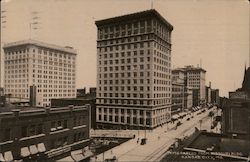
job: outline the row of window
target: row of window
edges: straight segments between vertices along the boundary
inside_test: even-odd
[[[149,106],[153,104],[154,105],[170,104],[171,102],[171,100],[169,99],[159,99],[152,101],[148,100],[150,101],[138,100],[128,100],[112,99],[98,99],[98,103],[103,104],[117,104],[121,105],[119,104],[126,105],[147,105]],[[155,99],[156,97],[157,95],[161,95],[159,94],[155,94]],[[170,97],[170,94],[167,95]],[[158,99],[159,97],[159,96],[157,97]],[[147,97],[149,98],[148,95]]]
[[[148,32],[148,33],[153,31],[164,39],[169,40],[170,38],[170,31],[161,23],[155,20],[145,20],[147,21],[141,20],[139,24],[138,21],[132,22],[128,22],[120,25],[113,25],[115,26],[110,25],[109,27],[99,27],[98,30],[98,39],[102,39],[105,38],[105,39],[109,38],[113,38],[123,36],[121,37],[125,36],[135,34],[143,33]]]
[[[75,59],[75,55],[59,52],[57,52],[53,50],[45,50],[38,48],[39,49],[33,48],[34,49],[27,48],[23,48],[25,49],[13,50],[9,51],[5,53],[7,57],[8,55],[11,56],[15,56],[23,54],[27,54],[31,51],[33,51],[33,53],[39,52],[38,53],[38,54],[42,54],[47,55],[51,57],[54,56],[52,57],[57,57],[67,59],[71,60],[70,59],[76,60]]]

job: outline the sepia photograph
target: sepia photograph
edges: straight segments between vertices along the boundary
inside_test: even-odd
[[[0,162],[191,162],[226,162],[231,161],[250,162],[250,0],[244,0],[0,0],[0,7],[0,148]]]

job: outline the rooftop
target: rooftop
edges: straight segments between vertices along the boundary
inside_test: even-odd
[[[174,151],[187,152],[191,152],[198,156],[189,157],[191,158],[186,160],[184,156],[184,159],[183,156],[179,155],[175,155],[175,157],[167,156],[163,159],[166,160],[172,158],[176,161],[188,160],[193,161],[205,161],[209,159],[199,158],[202,156],[206,155],[210,156],[213,160],[214,161],[236,161],[244,159],[247,159],[249,153],[248,149],[249,145],[249,141],[237,139],[231,139],[224,135],[215,133],[210,133],[203,131],[199,131],[192,136],[187,139]],[[218,153],[222,157],[218,159]],[[198,158],[196,157],[199,156]]]
[[[24,40],[8,43],[4,44],[3,49],[6,49],[20,46],[27,45],[33,45],[41,47],[48,48],[56,50],[65,52],[73,54],[77,55],[76,54],[76,50],[69,46],[66,46],[64,47],[56,45],[43,42],[35,40],[29,39],[28,40]]]
[[[173,30],[173,26],[164,18],[154,9],[150,9],[150,10],[143,11],[130,14],[119,16],[111,18],[100,20],[99,20],[94,23],[98,26],[103,25],[107,25],[111,23],[124,22],[122,21],[132,20],[138,18],[142,18],[151,16],[156,17],[170,29]]]
[[[206,72],[206,70],[200,67],[195,67],[191,65],[187,65],[189,66],[185,66],[184,68],[178,68],[171,70],[174,71],[186,71],[184,72],[191,71],[201,71]]]
[[[7,108],[5,107],[0,109],[0,118],[7,117],[14,117],[16,115],[15,113],[21,114],[18,116],[37,115],[44,114],[48,112],[58,113],[63,112],[75,111],[80,110],[87,110],[87,105],[81,106],[76,106],[70,105],[66,107],[50,108],[52,107],[37,108],[39,107],[22,107],[18,106],[18,107]]]

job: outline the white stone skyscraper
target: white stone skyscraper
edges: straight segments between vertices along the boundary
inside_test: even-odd
[[[147,127],[147,129],[152,129],[170,120],[171,98],[171,33],[174,27],[162,17],[155,9],[135,13],[96,21],[96,25],[98,29],[97,44],[97,76],[96,121],[99,128],[127,129],[126,128],[132,129],[142,127]]]
[[[63,47],[42,42],[33,40],[26,40],[5,44],[3,48],[5,53],[4,61],[5,69],[5,78],[4,82],[5,86],[5,94],[11,94],[11,97],[16,98],[25,99],[29,100],[32,96],[34,106],[45,106],[50,105],[50,98],[72,98],[76,96],[75,78],[76,60],[76,51],[71,47]],[[33,92],[31,94],[31,88]]]

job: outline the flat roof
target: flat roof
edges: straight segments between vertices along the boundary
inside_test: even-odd
[[[65,52],[73,54],[77,55],[76,54],[76,50],[69,46],[62,47],[62,46],[51,44],[35,40],[29,39],[28,40],[24,40],[13,42],[8,43],[4,44],[3,49],[11,48],[19,46],[27,45],[31,45],[47,48],[56,50]]]
[[[0,118],[5,118],[14,117],[16,112],[20,114],[20,116],[27,116],[38,115],[45,114],[49,109],[49,113],[57,113],[68,112],[72,110],[72,111],[87,110],[88,106],[87,105],[77,106],[70,105],[66,107],[61,107],[53,108],[49,107],[45,108],[31,107],[14,107],[7,109],[7,107],[5,111],[0,111]]]
[[[150,16],[156,17],[163,23],[167,26],[169,27],[169,29],[173,30],[173,26],[163,17],[154,9],[149,9],[151,10],[147,10],[134,13],[114,17],[100,20],[95,21],[95,23],[97,26],[106,25],[112,23],[122,22],[128,20],[134,20],[136,18],[142,18]]]

